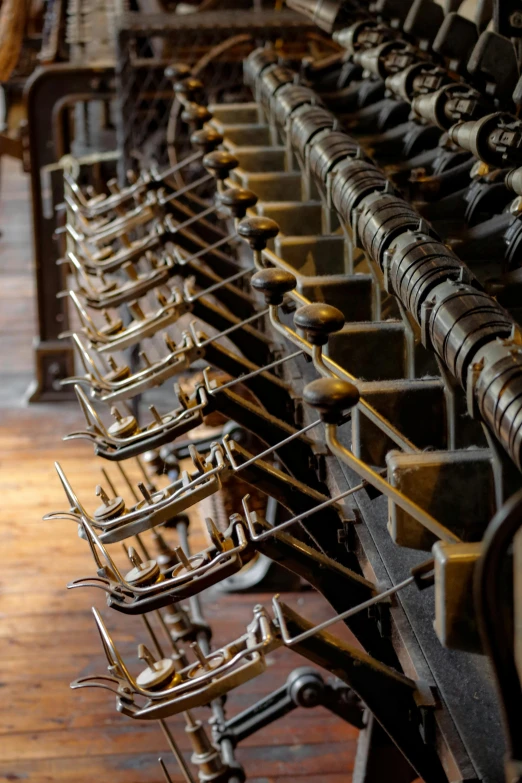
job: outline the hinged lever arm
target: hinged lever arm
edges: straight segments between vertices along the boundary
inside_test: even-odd
[[[435,750],[423,741],[420,731],[422,718],[415,699],[419,692],[414,681],[331,634],[323,631],[297,644],[294,649],[310,661],[327,669],[344,681],[364,703],[425,783],[447,783],[447,778]],[[286,605],[280,604],[286,625],[294,637],[304,633],[314,626]]]

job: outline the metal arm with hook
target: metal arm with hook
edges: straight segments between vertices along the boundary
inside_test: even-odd
[[[154,720],[167,717],[207,704],[262,673],[266,667],[265,655],[281,644],[274,633],[270,619],[262,607],[255,607],[254,618],[243,636],[207,655],[195,648],[199,660],[178,671],[173,668],[171,658],[157,662],[149,659],[149,667],[136,678],[131,675],[98,612],[93,608],[94,615],[113,678],[91,677],[81,678],[72,683],[71,688],[94,687],[104,687],[106,680],[117,686],[117,710],[133,719]]]

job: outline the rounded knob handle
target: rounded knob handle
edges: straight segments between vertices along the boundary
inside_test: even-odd
[[[288,271],[276,268],[268,268],[257,272],[251,277],[251,284],[253,288],[263,294],[267,303],[273,305],[278,305],[282,304],[285,294],[294,289],[297,283],[295,276]]]
[[[213,116],[206,106],[192,102],[188,102],[181,114],[181,119],[185,122],[193,125],[198,129],[202,128],[205,123],[209,121]]]
[[[203,166],[219,180],[225,180],[228,176],[230,171],[238,166],[239,162],[235,156],[228,152],[223,150],[216,150],[209,153],[203,158]]]
[[[190,141],[192,145],[206,154],[213,151],[222,143],[223,139],[222,135],[213,128],[209,127],[196,130],[190,135]]]
[[[266,246],[269,240],[275,237],[279,232],[279,225],[273,220],[266,217],[259,216],[246,219],[241,221],[238,226],[238,233],[242,238],[246,239],[253,250],[263,250]]]
[[[327,344],[328,340],[330,334],[340,331],[344,327],[345,319],[343,313],[337,308],[327,304],[321,303],[315,303],[303,306],[296,310],[294,317],[294,324],[305,332],[308,340],[313,345],[319,346]]]
[[[220,196],[221,203],[228,208],[234,217],[239,218],[244,218],[247,210],[255,205],[258,199],[255,193],[247,189],[237,187],[225,190]]]
[[[166,78],[174,83],[175,83],[190,76],[191,72],[190,66],[185,63],[175,62],[166,67],[164,73]]]
[[[203,83],[199,79],[190,76],[181,79],[174,84],[174,93],[181,98],[191,100],[197,94],[203,91],[204,87]]]
[[[326,423],[336,424],[341,421],[345,412],[357,404],[360,397],[358,389],[349,382],[335,378],[319,378],[306,385],[303,391],[303,398],[306,404],[318,411],[322,420]]]

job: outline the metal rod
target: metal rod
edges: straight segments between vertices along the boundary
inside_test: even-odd
[[[150,554],[139,533],[136,533],[135,536],[134,536],[140,549],[146,560],[152,560]]]
[[[144,624],[147,630],[155,648],[158,655],[160,659],[164,659],[165,657],[164,653],[155,633],[146,615],[142,614],[141,616]]]
[[[268,308],[263,310],[244,320],[239,323],[234,325],[212,337],[209,338],[202,343],[198,343],[197,347],[204,347],[222,337],[224,337],[241,327],[250,323],[265,315],[269,312]]]
[[[415,578],[412,575],[402,582],[348,610],[335,616],[304,632],[295,637],[291,638],[278,601],[278,595],[273,598],[273,608],[278,621],[284,643],[288,646],[292,646],[318,634],[332,625],[338,622],[349,618],[391,596],[414,582]]]
[[[170,775],[162,758],[160,757],[158,760],[164,775],[166,783],[173,783],[172,779]]]
[[[121,474],[135,501],[137,502],[139,501],[139,497],[136,492],[133,486],[123,468],[120,463],[120,461],[116,461],[116,464]]]
[[[136,456],[135,461],[137,464],[144,479],[147,484],[150,484],[150,477],[149,477],[143,464],[139,457],[140,456]]]
[[[177,761],[181,771],[185,779],[186,783],[196,783],[175,741],[171,732],[164,719],[160,719],[158,722],[167,740],[170,749]]]
[[[250,267],[222,280],[203,290],[199,292],[194,296],[190,298],[191,303],[192,302],[196,301],[203,296],[210,294],[222,287],[228,284],[252,271],[253,271],[253,267]]]
[[[101,470],[102,474],[110,489],[113,494],[114,498],[118,495],[117,491],[106,469],[102,467]]]
[[[239,383],[241,383],[251,379],[261,374],[262,373],[293,359],[294,359],[304,354],[304,351],[299,350],[281,359],[279,359],[269,364],[255,370],[249,373],[240,375],[236,378],[226,383],[211,391],[213,395],[218,393]]]
[[[337,438],[336,424],[325,424],[326,440],[331,451],[356,472],[360,477],[365,479],[400,507],[441,540],[453,543],[457,543],[462,540],[439,522],[427,512],[394,487],[379,474],[340,443]]]
[[[243,505],[249,526],[252,539],[257,541],[266,539],[289,527],[294,524],[303,520],[345,498],[363,489],[368,485],[368,481],[363,481],[362,483],[342,493],[319,504],[315,507],[277,525],[268,530],[258,534],[255,533],[254,526],[250,524],[250,512],[247,506],[249,496],[247,495],[243,500]]]
[[[239,466],[235,465],[235,471],[237,472],[252,464],[254,464],[259,460],[269,455],[288,443],[289,443],[302,435],[323,422],[319,419],[296,432],[252,458],[241,464]]]
[[[198,151],[188,156],[181,161],[174,165],[159,173],[155,181],[162,181],[173,174],[180,170],[186,166],[198,160],[203,157],[203,153]]]
[[[237,235],[235,234],[230,234],[218,240],[214,243],[187,257],[179,256],[185,264],[200,257],[204,255],[210,251],[217,249],[223,245],[231,241],[229,240],[235,239]],[[228,259],[228,263],[238,266],[238,262],[231,260],[233,259]]]
[[[197,187],[213,179],[213,174],[206,174],[193,182],[184,186],[177,191],[176,191],[158,202],[162,205],[171,202],[175,200],[180,196],[195,189]]]
[[[218,207],[213,205],[182,222],[178,224],[173,224],[171,229],[167,224],[169,232],[173,234],[177,233],[182,230],[193,224],[198,222],[201,219],[215,212]]]

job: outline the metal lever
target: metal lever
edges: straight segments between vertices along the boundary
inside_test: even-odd
[[[175,672],[171,659],[165,659],[147,667],[136,679],[130,674],[97,610],[93,612],[110,668],[119,687],[118,711],[135,719],[152,720],[162,719],[196,707],[203,706],[224,695],[234,688],[261,674],[266,668],[265,655],[280,644],[273,631],[270,619],[261,605],[254,608],[254,619],[243,636],[206,656],[198,646],[193,648],[199,660]],[[71,684],[72,688],[92,686],[92,677],[79,679]],[[140,698],[140,704],[135,703],[135,697]]]
[[[191,556],[186,556],[180,548],[176,551],[178,562],[162,574],[155,560],[141,561],[136,552],[132,554],[133,569],[123,576],[101,540],[87,520],[82,518],[81,526],[88,541],[98,570],[98,577],[75,580],[68,584],[69,589],[81,587],[97,587],[106,591],[108,606],[126,614],[141,614],[162,608],[193,596],[225,579],[242,568],[241,555],[249,545],[242,524],[232,524],[225,535],[221,535],[211,520],[206,520],[212,536],[212,546]]]

